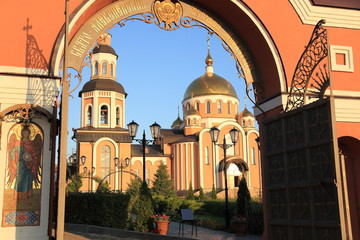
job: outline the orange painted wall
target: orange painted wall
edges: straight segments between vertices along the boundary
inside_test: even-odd
[[[360,123],[341,122],[337,122],[336,124],[337,132],[337,136],[338,138],[346,136],[351,136],[360,140]]]

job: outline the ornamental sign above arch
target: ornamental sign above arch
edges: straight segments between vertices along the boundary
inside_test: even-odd
[[[153,23],[165,30],[175,30],[180,27],[199,27],[204,28],[221,39],[225,50],[229,52],[235,60],[236,66],[240,77],[244,77],[248,89],[252,83],[260,83],[256,73],[254,65],[245,47],[225,25],[208,13],[194,6],[182,1],[172,0],[122,0],[110,4],[93,15],[77,32],[71,40],[69,44],[68,67],[75,69],[79,73],[81,73],[82,67],[86,64],[85,60],[101,35],[107,30],[117,25],[121,27],[125,25],[126,21],[140,20],[146,23]],[[257,95],[259,90],[254,89],[254,93]]]

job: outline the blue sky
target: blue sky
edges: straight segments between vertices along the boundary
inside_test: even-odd
[[[122,84],[128,95],[126,99],[126,124],[133,120],[139,124],[137,138],[141,138],[143,130],[146,130],[146,139],[152,139],[148,127],[156,121],[163,128],[169,128],[178,115],[178,108],[181,104],[186,89],[191,82],[205,73],[205,59],[207,55],[207,39],[208,35],[206,30],[198,27],[188,28],[180,28],[174,31],[166,31],[159,28],[154,24],[148,24],[138,21],[126,23],[125,27],[115,27],[110,30],[112,36],[112,46],[118,54],[117,71],[117,81]],[[221,42],[216,36],[212,36],[210,42],[212,56],[214,60],[214,72],[228,80],[234,86],[240,100],[239,111],[243,110],[244,106],[245,86],[244,80],[238,77],[235,65],[235,61],[227,51],[222,47]],[[80,108],[81,100],[78,96],[78,92],[82,89],[83,84],[90,79],[90,70],[87,66],[83,71],[83,82],[73,94],[74,98],[70,98],[69,106],[69,132],[68,153],[70,154],[76,147],[75,142],[70,139],[73,134],[72,128],[80,128]],[[247,99],[247,108],[252,112],[252,103]],[[76,84],[74,80],[72,86]],[[179,116],[182,117],[182,111]]]

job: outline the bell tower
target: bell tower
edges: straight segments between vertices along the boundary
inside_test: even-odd
[[[122,85],[116,81],[116,63],[118,56],[113,48],[110,46],[111,42],[111,36],[109,33],[105,33],[98,39],[98,45],[93,50],[91,54],[91,76],[90,81],[87,82],[79,94],[82,104],[81,127],[85,127],[90,126],[96,128],[112,128],[119,127],[123,128],[125,124],[125,99],[127,95]]]

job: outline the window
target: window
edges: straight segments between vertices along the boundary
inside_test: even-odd
[[[211,113],[210,105],[210,101],[207,101],[206,104],[206,113],[209,113],[207,114]]]
[[[90,106],[88,107],[87,116],[87,124],[90,125],[91,125],[92,113],[92,107]]]
[[[95,62],[94,67],[94,75],[98,75],[98,62]]]
[[[147,185],[149,186],[147,187],[150,187],[149,183],[150,185],[150,169],[146,169],[146,177],[145,175]]]
[[[200,107],[199,106],[199,102],[196,102],[195,106],[197,111],[199,111]]]
[[[100,123],[103,124],[108,124],[108,109],[106,105],[103,105],[101,108],[101,116]]]
[[[190,126],[190,118],[188,118],[187,121],[187,125]]]
[[[229,101],[227,104],[228,110],[228,114],[231,114],[231,103]]]
[[[103,146],[101,150],[100,163],[100,177],[103,178],[110,173],[110,167],[111,151],[109,146],[105,145],[106,146]],[[110,179],[108,176],[106,180],[109,184],[110,183]]]
[[[139,177],[140,175],[140,170],[139,169],[135,169],[135,175]]]
[[[102,74],[107,74],[107,64],[108,63],[104,62],[102,64]]]
[[[110,70],[111,76],[114,76],[114,64],[112,63],[110,67]]]
[[[193,124],[196,125],[197,124],[197,120],[195,119],[193,119]]]
[[[190,110],[190,103],[187,103],[186,106],[186,110]]]
[[[116,109],[116,125],[120,125],[120,109],[118,106]]]
[[[217,113],[221,113],[222,112],[221,105],[221,101],[218,101],[217,104]]]
[[[205,147],[205,164],[209,164],[209,147]]]
[[[251,148],[251,152],[252,164],[254,164],[255,166],[256,162],[255,149],[254,147],[253,147]]]

